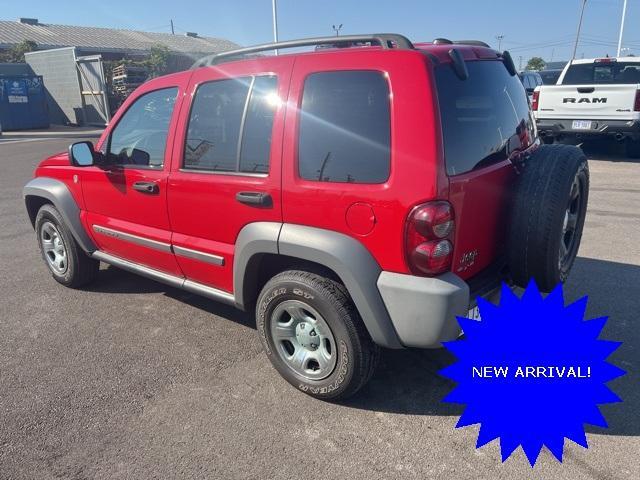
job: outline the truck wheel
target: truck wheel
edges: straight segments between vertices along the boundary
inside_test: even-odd
[[[87,256],[79,246],[66,226],[60,214],[53,205],[46,204],[41,207],[36,216],[35,227],[38,239],[38,244],[44,261],[56,281],[68,287],[78,288],[92,281],[97,275],[99,268],[99,262]]]
[[[566,280],[578,252],[586,214],[589,188],[589,173],[587,159],[579,148],[567,145],[550,145],[541,147],[524,163],[515,192],[515,199],[511,213],[507,252],[509,267],[513,281],[521,287],[526,287],[530,279],[534,279],[541,291],[551,291],[558,283]]]
[[[636,140],[628,139],[626,145],[626,151],[627,157],[632,158],[640,158],[640,140]]]
[[[320,399],[335,400],[353,395],[370,379],[377,363],[380,348],[372,342],[356,309],[343,286],[335,281],[310,272],[293,270],[280,273],[268,281],[259,296],[256,308],[256,323],[260,339],[271,363],[288,382],[305,393]]]

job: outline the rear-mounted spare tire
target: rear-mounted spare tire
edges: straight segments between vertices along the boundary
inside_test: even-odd
[[[534,279],[541,291],[549,292],[560,282],[565,281],[576,258],[582,234],[587,206],[589,186],[589,173],[587,159],[578,147],[566,145],[542,145],[523,163],[517,183],[509,227],[508,246],[508,261],[512,279],[517,286],[526,287],[530,280]]]

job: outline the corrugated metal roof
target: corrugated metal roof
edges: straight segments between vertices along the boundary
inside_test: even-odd
[[[215,53],[239,47],[237,44],[227,40],[209,37],[192,37],[180,35],[105,28],[41,24],[33,25],[25,24],[15,21],[0,21],[0,47],[6,47],[14,45],[26,40],[31,40],[37,43],[40,49],[56,48],[74,46],[82,50],[110,52],[137,53],[148,52],[153,45],[164,45],[173,51],[188,54],[198,54]]]

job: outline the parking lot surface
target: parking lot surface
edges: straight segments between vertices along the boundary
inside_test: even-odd
[[[501,464],[498,440],[476,451],[477,427],[454,429],[462,408],[440,402],[454,385],[435,373],[454,359],[442,350],[385,351],[373,380],[354,398],[340,404],[318,402],[289,386],[272,368],[262,352],[251,315],[104,265],[97,281],[83,292],[60,287],[50,276],[39,255],[34,234],[25,211],[21,191],[42,157],[66,149],[70,138],[33,138],[0,141],[0,394],[0,479],[236,478],[395,478],[506,479],[523,478],[586,479],[640,479],[640,331],[638,324],[640,289],[640,163],[625,159],[617,149],[604,144],[585,148],[590,159],[591,193],[581,250],[565,290],[567,301],[589,294],[588,316],[610,316],[603,338],[625,342],[610,359],[629,373],[609,384],[624,402],[601,407],[610,428],[588,427],[589,450],[566,441],[564,464],[559,463],[545,450],[532,470],[519,448],[505,464]]]

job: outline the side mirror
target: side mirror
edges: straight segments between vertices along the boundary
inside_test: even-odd
[[[86,141],[84,142],[78,142],[69,146],[69,158],[74,166],[83,167],[95,165],[95,150],[92,142]]]

